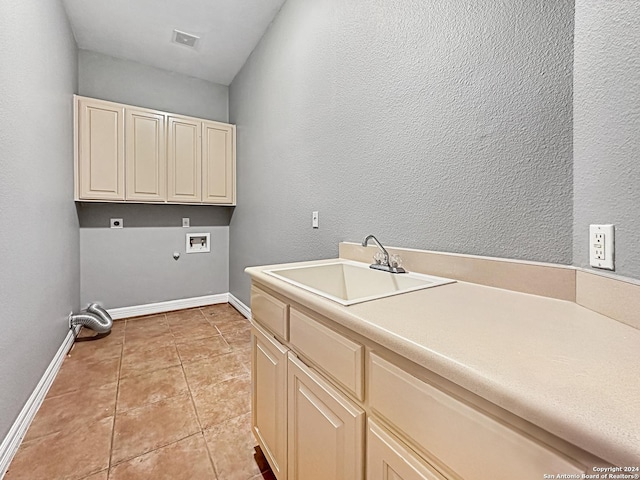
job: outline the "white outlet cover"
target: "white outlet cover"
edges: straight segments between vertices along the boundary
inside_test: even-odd
[[[123,219],[121,218],[111,218],[110,221],[110,228],[123,228]]]
[[[188,217],[183,217],[182,220],[182,227],[190,227],[190,218]]]
[[[589,230],[589,250],[590,264],[592,267],[611,270],[614,270],[615,252],[614,248],[615,244],[614,231],[614,225],[607,224],[605,225],[590,225]]]

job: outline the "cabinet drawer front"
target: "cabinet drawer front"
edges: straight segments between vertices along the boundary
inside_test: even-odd
[[[386,419],[415,442],[431,456],[464,479],[483,480],[511,480],[515,478],[523,480],[538,480],[546,474],[559,472],[570,474],[584,473],[586,469],[575,464],[565,457],[434,387],[416,378],[375,354],[371,354],[369,362],[370,382],[370,403],[373,410]]]
[[[368,422],[367,443],[367,480],[446,480],[441,475],[392,435],[370,418]]]
[[[251,287],[251,307],[252,317],[261,324],[266,327],[282,339],[288,340],[289,336],[288,328],[289,312],[289,306],[271,295],[255,287]]]
[[[301,354],[309,359],[357,398],[363,401],[363,347],[338,333],[328,328],[304,314],[292,308],[290,324],[290,342]]]

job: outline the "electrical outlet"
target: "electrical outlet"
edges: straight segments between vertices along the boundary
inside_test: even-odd
[[[186,217],[182,218],[182,227],[186,227],[184,228],[190,227],[190,219],[189,217]]]
[[[110,228],[123,228],[123,219],[121,218],[111,218],[110,221]]]
[[[589,230],[589,241],[590,263],[591,267],[614,270],[614,225],[590,225]]]
[[[312,211],[312,228],[319,228],[319,213],[318,211],[314,211],[313,213]]]

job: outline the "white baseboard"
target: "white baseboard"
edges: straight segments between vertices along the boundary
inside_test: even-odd
[[[114,320],[119,319],[137,316],[148,315],[183,309],[229,302],[229,293],[211,295],[174,300],[149,304],[109,309],[107,311]]]
[[[22,409],[8,433],[0,445],[0,480],[3,478],[28,429],[43,401],[57,374],[67,353],[73,344],[75,337],[81,327],[75,327],[75,330],[69,330],[63,342],[34,390]]]
[[[230,293],[228,295],[228,303],[234,307],[247,319],[251,320],[251,311],[249,307],[242,302],[236,297]]]

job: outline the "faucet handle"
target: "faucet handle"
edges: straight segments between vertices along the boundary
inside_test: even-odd
[[[402,260],[399,254],[392,254],[389,260],[389,265],[394,268],[401,268],[402,266]]]
[[[373,257],[374,262],[379,265],[384,263],[385,259],[385,254],[379,251],[375,253]]]

